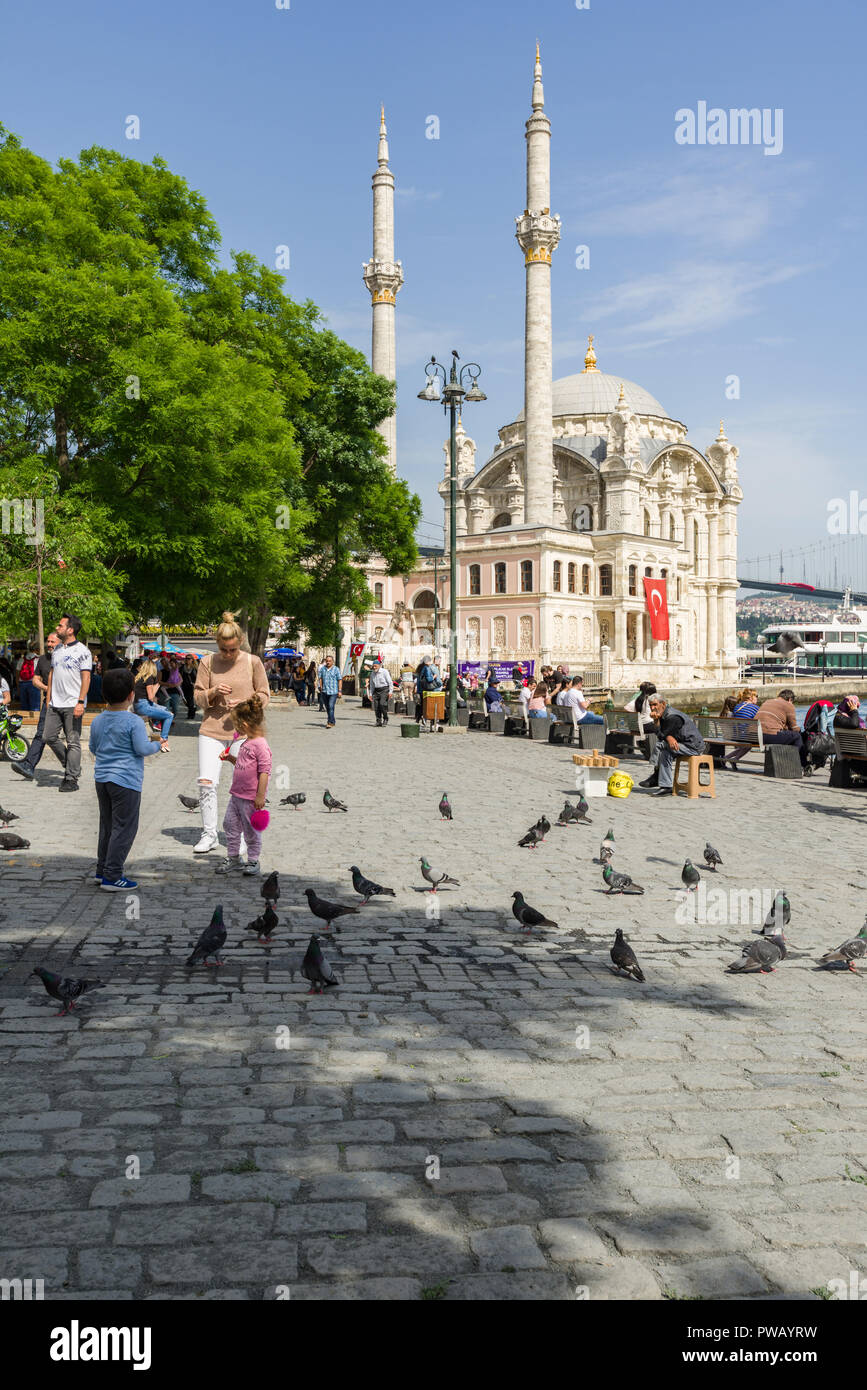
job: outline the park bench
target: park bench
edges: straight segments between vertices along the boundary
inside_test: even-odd
[[[617,755],[627,752],[638,753],[642,742],[646,742],[649,756],[652,757],[658,736],[652,721],[647,719],[642,727],[642,718],[636,712],[616,709],[604,711],[605,751]]]
[[[723,717],[700,716],[696,721],[698,727],[706,744],[720,745],[723,751],[715,756],[725,756],[726,747],[730,746],[742,751],[737,761],[754,749],[764,756],[765,747],[761,725],[757,719],[746,719]]]
[[[831,770],[830,785],[836,787],[852,787],[852,773],[867,778],[867,730],[843,729],[835,729],[834,733],[835,751],[835,759]]]

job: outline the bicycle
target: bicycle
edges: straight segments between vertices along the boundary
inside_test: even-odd
[[[24,717],[11,714],[5,706],[0,706],[0,759],[5,759],[11,762],[23,762],[27,757],[30,745],[28,740],[18,733]]]

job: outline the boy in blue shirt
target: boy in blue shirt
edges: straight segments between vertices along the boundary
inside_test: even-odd
[[[124,877],[124,866],[138,829],[144,758],[160,751],[160,742],[150,742],[144,720],[132,712],[135,684],[131,669],[122,667],[106,671],[103,678],[103,692],[108,708],[96,717],[90,728],[89,747],[95,758],[95,782],[100,815],[97,862],[94,880],[106,891],[133,892],[138,882]]]

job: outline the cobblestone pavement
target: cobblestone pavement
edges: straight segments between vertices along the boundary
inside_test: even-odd
[[[867,1047],[864,976],[816,971],[813,958],[858,930],[864,917],[866,791],[831,791],[826,775],[793,784],[746,771],[717,778],[717,800],[595,800],[592,827],[553,829],[538,850],[518,849],[517,838],[543,810],[552,821],[575,782],[568,750],[478,733],[400,739],[398,719],[382,731],[350,700],[329,734],[315,710],[277,709],[269,721],[275,761],[309,797],[301,811],[277,805],[283,790],[273,782],[262,867],[281,871],[280,928],[270,948],[242,929],[260,908],[256,880],[214,877],[216,854],[193,859],[199,819],[181,809],[177,793],[195,794],[194,729],[181,720],[169,754],[148,763],[141,828],[128,870],[140,881],[139,905],[90,885],[97,813],[88,753],[79,796],[59,798],[57,764],[47,751],[34,787],[0,766],[0,801],[18,812],[31,850],[0,858],[0,1039],[4,1052],[0,1145],[2,1278],[44,1278],[46,1298],[386,1299],[803,1298],[830,1279],[867,1274],[867,1097],[861,1078]],[[688,921],[679,876],[686,853],[697,862],[708,838],[724,858],[715,889],[787,889],[793,905],[790,958],[765,978],[723,974],[752,928]],[[362,909],[324,949],[343,983],[324,997],[309,996],[297,969],[312,928],[302,889],[351,902],[350,863],[397,892]],[[64,1019],[30,971],[35,964],[108,981]],[[230,929],[223,967],[185,970],[183,960],[220,900]],[[594,856],[608,826],[616,832],[616,865],[647,886],[644,897],[605,897]],[[625,928],[648,975],[645,986],[611,974],[607,952],[616,926]],[[523,938],[509,910],[515,887],[560,925]],[[461,882],[431,900],[417,871],[420,853]],[[349,804],[349,814],[324,812],[323,787]],[[454,822],[441,823],[436,806],[445,787],[454,806]]]

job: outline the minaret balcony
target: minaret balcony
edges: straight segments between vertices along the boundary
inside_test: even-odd
[[[525,254],[525,263],[540,262],[551,262],[552,254],[559,243],[561,232],[561,220],[559,215],[551,215],[547,209],[539,213],[524,212],[522,216],[516,219],[516,238]]]

